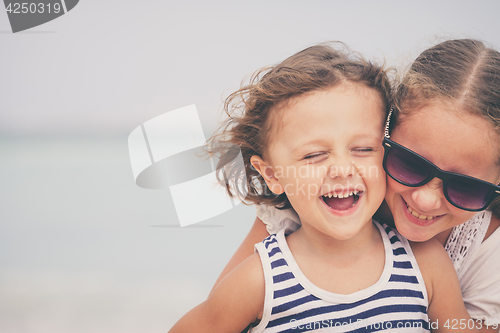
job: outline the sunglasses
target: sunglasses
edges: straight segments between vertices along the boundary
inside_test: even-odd
[[[500,195],[500,186],[469,176],[442,170],[428,160],[409,149],[389,139],[389,124],[392,111],[391,108],[386,125],[385,137],[383,141],[384,152],[383,167],[387,174],[393,179],[399,183],[411,187],[419,187],[425,185],[434,178],[438,178],[442,180],[443,184],[443,192],[446,199],[454,206],[467,211],[480,211],[486,209],[493,200]]]

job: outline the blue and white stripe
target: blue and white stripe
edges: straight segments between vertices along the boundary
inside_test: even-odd
[[[304,332],[308,331],[323,332],[382,332],[391,328],[408,332],[429,332],[429,326],[427,312],[428,301],[425,286],[417,264],[407,240],[386,225],[382,226],[374,222],[379,229],[384,243],[386,257],[384,270],[378,282],[367,288],[349,295],[334,294],[321,289],[310,282],[300,270],[287,245],[283,229],[276,235],[271,235],[256,247],[263,263],[266,291],[263,317],[259,325],[251,329],[250,332]]]

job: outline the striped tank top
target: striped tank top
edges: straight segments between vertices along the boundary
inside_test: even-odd
[[[266,332],[383,332],[388,330],[410,332],[429,332],[429,320],[427,315],[428,299],[422,276],[407,240],[394,230],[386,225],[381,225],[374,221],[382,236],[386,256],[384,270],[378,281],[372,286],[348,295],[331,293],[320,288],[311,283],[302,272],[295,261],[286,242],[284,230],[280,230],[276,235],[271,235],[261,243],[255,245],[262,261],[265,280],[265,299],[262,319],[258,325],[250,329],[251,333]]]

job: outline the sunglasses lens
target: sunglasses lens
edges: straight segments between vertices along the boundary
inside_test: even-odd
[[[419,157],[414,154],[396,146],[393,146],[388,153],[385,162],[387,171],[391,176],[404,184],[412,186],[422,183],[432,172],[431,166]]]
[[[473,210],[485,208],[494,191],[493,187],[475,180],[461,177],[455,177],[450,179],[447,186],[447,193],[450,201],[459,207]]]

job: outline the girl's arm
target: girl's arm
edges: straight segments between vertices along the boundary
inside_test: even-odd
[[[229,273],[219,284],[213,291],[207,300],[193,309],[181,318],[172,328],[169,332],[172,333],[237,333],[241,332],[251,323],[262,317],[262,312],[264,304],[265,288],[264,277],[261,262],[258,254],[254,254]]]
[[[438,241],[433,239],[422,243],[410,243],[418,264],[422,273],[427,290],[429,302],[428,315],[431,322],[431,328],[432,332],[455,332],[458,330],[461,332],[477,332],[482,322],[473,320],[468,313],[463,302],[459,281],[452,263],[448,255],[442,246]]]
[[[265,225],[262,220],[257,217],[255,220],[253,225],[248,234],[227,264],[216,281],[212,289],[210,294],[212,294],[215,289],[220,282],[225,276],[246,259],[254,254],[254,245],[260,242],[264,239],[269,236]]]
[[[493,215],[490,222],[489,226],[483,241],[490,237],[494,232],[499,232],[496,230],[500,228],[500,219],[499,219],[494,215]],[[500,331],[500,325],[486,326],[487,323],[483,321],[483,325],[481,329],[479,329],[479,333],[499,333]],[[492,257],[497,257],[497,255],[492,255]],[[500,284],[500,281],[495,282]],[[500,302],[500,300],[497,299],[497,302]],[[500,305],[497,304],[497,306],[500,306]]]

